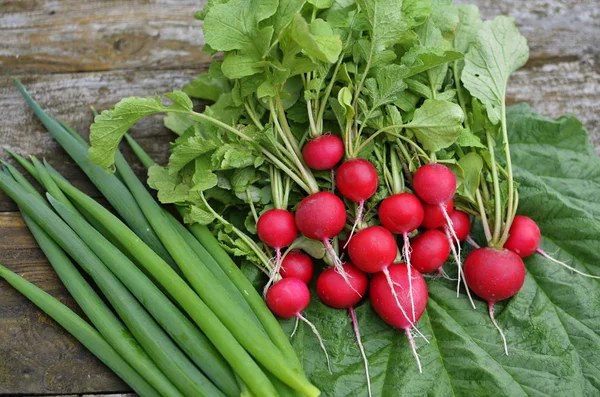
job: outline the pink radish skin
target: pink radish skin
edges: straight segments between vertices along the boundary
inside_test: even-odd
[[[444,233],[434,229],[426,231],[415,238],[411,241],[412,252],[411,255],[411,262],[415,269],[422,273],[427,273],[435,271],[442,267],[448,258],[450,253],[450,244],[447,237]]]
[[[333,193],[329,192],[319,192],[310,195],[302,200],[298,205],[295,215],[296,225],[302,234],[306,237],[322,241],[323,242],[336,270],[350,283],[345,274],[340,260],[331,244],[330,239],[340,233],[344,228],[346,221],[346,210],[343,201]]]
[[[595,276],[581,271],[571,266],[564,262],[552,257],[539,247],[541,239],[541,233],[539,227],[531,218],[521,215],[517,215],[514,219],[509,232],[509,237],[503,247],[514,252],[522,258],[526,258],[537,252],[545,258],[564,267],[569,270],[588,278],[600,279],[600,276]]]
[[[332,268],[325,269],[317,278],[316,287],[317,293],[322,302],[331,307],[338,309],[349,309],[358,303],[367,291],[368,283],[368,278],[366,274],[350,263],[346,262],[343,267],[351,282],[351,286],[349,286],[341,275]]]
[[[504,249],[498,249],[486,247],[473,250],[467,256],[464,265],[464,275],[468,285],[474,293],[488,302],[488,310],[491,320],[501,335],[504,345],[505,354],[508,355],[508,350],[505,336],[502,330],[496,322],[493,311],[493,305],[497,302],[514,296],[521,288],[524,282],[526,270],[522,260],[518,255],[511,251]]]
[[[409,233],[418,228],[421,224],[423,220],[424,214],[423,206],[421,202],[415,195],[408,193],[401,193],[390,196],[383,200],[379,208],[379,218],[382,225],[391,232],[400,234]]]
[[[299,250],[291,250],[284,258],[281,265],[280,274],[282,278],[287,278],[291,277],[299,279],[306,284],[310,283],[312,279],[314,271],[314,266],[312,258],[308,255]]]
[[[332,238],[341,232],[345,226],[346,218],[346,210],[344,204],[340,198],[330,192],[319,192],[310,195],[303,199],[299,204],[296,210],[295,217],[295,222],[297,227],[303,235],[309,238],[319,240],[324,240]]]
[[[368,160],[355,158],[346,161],[338,167],[335,178],[336,186],[342,195],[352,201],[359,203],[368,199],[377,191],[378,183],[378,174],[376,169]]]
[[[346,262],[343,266],[351,281],[352,285],[351,288],[341,275],[333,269],[329,268],[322,272],[317,279],[316,287],[318,295],[323,303],[331,307],[338,309],[348,309],[359,348],[364,362],[366,379],[367,381],[368,395],[371,396],[371,385],[369,372],[368,361],[361,339],[358,323],[354,309],[354,305],[358,303],[367,291],[369,281],[366,273],[363,272],[350,263]]]
[[[437,205],[445,203],[453,197],[456,191],[456,178],[450,169],[443,165],[434,163],[421,166],[415,173],[413,177],[413,187],[418,197],[425,202],[429,204]]]
[[[454,210],[449,216],[452,221],[455,233],[459,241],[464,241],[468,236],[470,232],[471,226],[471,221],[469,215],[462,211],[458,210]],[[444,226],[440,229],[445,229],[447,226]]]
[[[315,138],[307,142],[302,150],[303,160],[311,169],[318,170],[326,170],[331,169],[343,158],[345,149],[343,142],[338,136],[327,133],[321,136]]]
[[[395,260],[398,250],[396,240],[390,231],[380,226],[372,226],[359,231],[350,241],[348,247],[348,253],[354,265],[365,273],[375,273],[381,271]]]
[[[310,293],[306,284],[301,280],[294,278],[284,278],[276,283],[267,291],[266,298],[266,303],[270,310],[278,317],[285,319],[291,318],[296,316],[306,309],[310,301]]]
[[[451,199],[442,205],[433,205],[425,203],[423,205],[424,213],[424,217],[421,226],[428,229],[434,229],[442,227],[446,224],[446,220],[444,214],[442,210],[442,206],[446,209],[447,213],[451,216],[454,211],[454,204],[452,199]]]
[[[534,254],[538,248],[541,240],[541,233],[539,228],[533,220],[525,216],[516,215],[509,231],[509,237],[503,247],[513,252],[514,252],[522,258],[525,258]]]
[[[271,209],[261,215],[257,223],[257,233],[259,237],[264,243],[273,248],[280,249],[290,245],[293,243],[297,236],[298,230],[295,223],[294,215],[288,211],[280,209]]]
[[[416,350],[416,346],[412,336],[411,331],[415,323],[419,320],[426,308],[428,297],[428,289],[424,278],[419,272],[413,270],[410,274],[408,267],[404,264],[394,264],[387,269],[388,275],[382,273],[378,273],[373,276],[370,285],[370,299],[374,309],[377,313],[385,322],[394,327],[404,330],[410,343],[412,350],[420,372],[422,372],[421,364]],[[414,303],[416,316],[413,321],[408,320],[406,315],[411,305],[411,296],[407,287],[410,283],[412,286],[412,296]]]
[[[330,374],[332,373],[328,354],[321,337],[315,326],[300,313],[306,309],[310,301],[310,293],[306,284],[302,281],[292,277],[282,279],[273,285],[266,293],[266,303],[269,308],[276,316],[284,319],[288,319],[294,317],[306,323],[312,330],[318,339],[326,358]]]

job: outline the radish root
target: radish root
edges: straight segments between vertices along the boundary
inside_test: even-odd
[[[367,382],[368,396],[371,397],[372,395],[371,385],[369,371],[369,366],[367,357],[365,352],[364,347],[361,341],[361,337],[355,312],[353,307],[348,308],[351,319],[354,331],[364,364],[365,368],[365,374]]]
[[[506,355],[508,356],[508,352],[507,343],[505,335],[503,331],[499,326],[494,316],[493,307],[494,303],[489,302],[488,305],[488,309],[489,315],[493,324],[495,327],[499,332],[503,341],[504,349]]]
[[[357,210],[357,216],[355,220],[349,236],[343,248],[346,249],[354,234],[357,226],[362,220],[362,218],[364,207],[364,200],[362,200],[361,202],[360,200]]]
[[[299,323],[299,319],[297,316],[295,320],[295,325],[293,330],[291,334],[290,335],[290,339],[292,339],[295,335],[296,332],[298,328]]]
[[[274,282],[280,271],[282,263],[282,259],[281,250],[277,247],[276,252],[275,264],[269,275],[269,279],[263,290],[263,297],[267,298],[266,297],[267,292],[271,286]]]
[[[600,279],[600,277],[592,275],[582,272],[571,266],[570,266],[564,262],[558,260],[554,258],[548,254],[543,250],[541,248],[537,248],[537,252],[541,255],[547,259],[564,267],[572,271],[585,277],[597,279]]]
[[[319,342],[321,348],[325,355],[329,373],[332,374],[332,370],[328,353],[323,342],[322,338],[315,325],[299,313],[295,316],[307,324],[311,329],[317,338]]]
[[[419,356],[418,356],[416,344],[412,335],[410,328],[406,328],[405,331],[408,340],[410,344],[413,355],[417,363],[419,372],[420,373],[422,374],[422,368]]]
[[[410,242],[408,237],[408,233],[403,233],[404,244],[402,249],[405,262],[406,262],[408,272],[409,288],[409,294],[411,303],[412,315],[412,319],[411,324],[414,323],[416,316],[415,317],[414,299],[412,289],[412,275],[410,258],[411,254],[410,249]]]
[[[463,272],[462,265],[460,259],[460,255],[457,251],[454,244],[447,226],[445,228],[446,235],[450,243],[451,250],[455,259],[457,263],[458,268],[457,291],[457,298],[459,297],[460,289],[461,278],[462,276],[462,281],[465,287],[467,295],[473,309],[476,309],[476,307],[473,300]]]
[[[401,304],[400,304],[398,296],[395,289],[395,285],[402,287],[401,285],[394,282],[391,278],[389,271],[387,267],[382,269],[382,270],[386,278],[388,285],[390,288],[393,296],[395,300],[397,306],[401,311],[405,318],[413,328],[418,335],[424,339],[428,343],[429,343],[428,339],[421,333],[415,325],[413,321],[411,320]]]
[[[466,239],[467,243],[468,243],[472,246],[477,249],[481,247],[474,241],[470,235],[467,235]]]
[[[344,269],[343,264],[334,249],[331,243],[327,238],[323,242],[327,250],[327,252],[332,260],[335,271],[341,275],[345,281],[351,288],[355,292],[362,298],[362,294],[359,293],[351,283],[348,275]]]

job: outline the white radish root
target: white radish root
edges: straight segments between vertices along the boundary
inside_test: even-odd
[[[410,255],[411,257],[410,246],[410,242],[408,237],[408,233],[403,233],[403,238],[404,242],[402,250],[404,259],[407,266],[408,273],[409,287],[409,293],[411,304],[412,313],[412,317],[411,324],[414,323],[416,317],[415,313],[414,300],[412,288],[412,277]]]
[[[361,340],[360,329],[359,331],[358,323],[355,312],[353,307],[348,308],[354,331],[364,364],[367,383],[368,396],[372,397],[371,382],[370,380],[368,360]]]
[[[505,354],[508,355],[508,351],[506,338],[504,333],[502,329],[499,326],[494,316],[493,307],[494,303],[489,302],[488,305],[488,309],[489,315],[493,324],[495,327],[499,332],[503,341]]]
[[[296,316],[302,321],[306,323],[311,329],[317,338],[319,342],[321,348],[325,355],[328,369],[329,373],[332,374],[332,370],[329,356],[324,344],[322,338],[315,325],[299,313]]]

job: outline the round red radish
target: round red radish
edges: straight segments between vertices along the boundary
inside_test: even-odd
[[[343,157],[345,152],[343,141],[337,136],[328,133],[308,141],[305,145],[302,151],[304,161],[311,169],[320,170],[325,170],[332,169]]]
[[[428,230],[414,238],[411,242],[411,246],[412,250],[411,257],[412,266],[420,272],[425,273],[433,272],[441,267],[449,257],[450,251],[450,244],[446,235],[438,230]]]
[[[310,293],[306,284],[301,280],[294,278],[283,278],[272,286],[267,292],[266,297],[266,303],[270,310],[278,317],[285,319],[297,316],[301,312],[306,309],[310,301]]]
[[[385,322],[394,327],[402,329],[409,329],[413,325],[398,306],[384,272],[374,274],[370,284],[370,299],[374,309],[377,313]],[[411,313],[411,301],[409,293],[408,268],[405,264],[393,264],[388,269],[399,302],[405,313]],[[424,278],[417,270],[411,269],[412,281],[412,288],[415,311],[415,324],[419,320],[425,310],[428,298],[428,289]]]
[[[522,259],[515,253],[506,249],[498,249],[486,247],[473,250],[468,254],[464,263],[464,272],[465,278],[470,289],[477,295],[491,304],[511,297],[517,293],[521,288],[524,282],[525,276],[525,268]]]
[[[368,160],[355,158],[348,160],[341,164],[337,169],[335,179],[337,188],[343,196],[355,202],[359,202],[364,201],[371,197],[377,191],[378,183],[378,174],[376,169]]]
[[[420,226],[429,229],[435,229],[443,226],[447,223],[442,208],[445,208],[447,213],[450,215],[454,210],[454,204],[452,199],[441,205],[423,203],[424,215],[422,225]]]
[[[471,226],[471,222],[470,218],[468,214],[459,210],[455,210],[449,214],[455,233],[459,241],[464,241],[470,233]],[[445,226],[442,226],[441,229],[443,230]]]
[[[383,200],[379,208],[379,218],[383,226],[393,233],[400,233],[402,234],[411,232],[420,226],[423,220],[424,214],[422,202],[415,195],[408,193],[399,193],[391,196]]]
[[[350,281],[350,286],[344,279],[334,268],[329,268],[322,272],[317,278],[316,287],[317,293],[322,302],[331,307],[338,309],[347,309],[352,307],[359,302],[366,292],[368,285],[368,276],[350,263],[346,262],[343,267]]]
[[[293,242],[297,236],[298,231],[296,227],[294,215],[288,211],[280,209],[271,209],[261,215],[257,223],[257,233],[260,239],[266,244],[271,247],[279,249],[288,246],[293,243]]]
[[[346,221],[346,210],[343,201],[331,192],[319,192],[310,195],[302,200],[297,207],[295,215],[295,221],[296,225],[302,234],[309,238],[320,240],[330,239],[340,233],[344,228]]]
[[[449,168],[440,164],[434,163],[421,166],[414,175],[412,184],[416,194],[422,200],[429,204],[440,204],[445,203],[453,197],[456,191],[456,178]]]
[[[531,218],[521,215],[517,215],[514,219],[509,231],[509,237],[503,247],[513,252],[514,252],[522,258],[528,257],[536,252],[539,246],[541,238],[541,233],[539,227]]]
[[[397,255],[398,250],[396,240],[392,233],[383,227],[379,226],[370,226],[358,232],[350,241],[348,248],[348,253],[354,265],[361,270],[368,273],[375,273],[392,264]]]
[[[314,268],[312,258],[308,255],[298,250],[291,250],[285,257],[282,262],[280,272],[281,277],[286,278],[290,277],[299,279],[307,285],[312,280]]]

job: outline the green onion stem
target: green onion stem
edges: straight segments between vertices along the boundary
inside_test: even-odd
[[[175,389],[172,395],[163,390],[159,393],[133,368],[129,365],[97,331],[69,308],[50,295],[6,268],[0,265],[0,276],[54,320],[72,335],[114,372],[120,377],[141,396],[148,397],[158,397],[170,395],[174,396],[179,394]],[[142,356],[142,352],[138,351],[138,355]],[[163,375],[158,372],[158,376]]]

